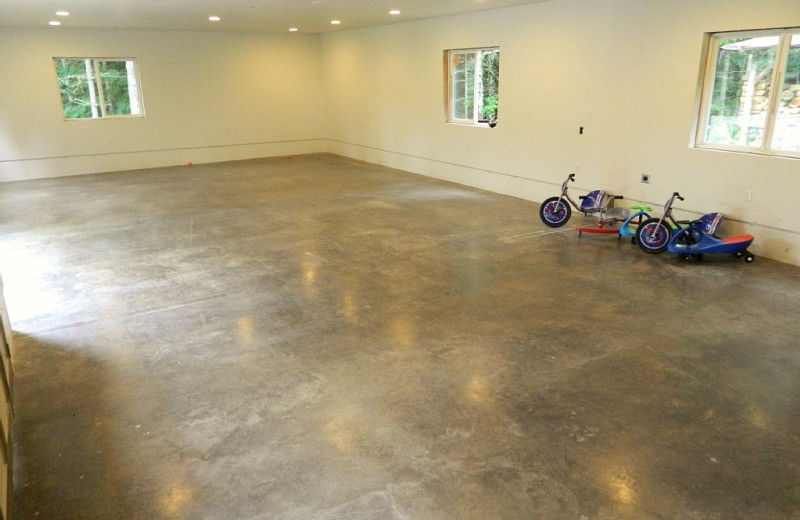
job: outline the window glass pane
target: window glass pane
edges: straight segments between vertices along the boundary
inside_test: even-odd
[[[103,60],[92,58],[54,58],[65,119],[88,118],[102,118],[108,116],[129,116],[142,117],[144,113],[142,105],[135,60]]]
[[[97,86],[95,81],[92,60],[86,59],[62,59],[55,59],[60,92],[63,108],[64,117],[68,119],[79,118],[88,118],[99,117],[97,91]]]
[[[792,35],[787,61],[783,84],[779,96],[779,106],[774,130],[772,147],[780,150],[800,152],[800,34]]]
[[[500,53],[499,49],[482,52],[481,60],[482,64],[481,73],[482,71],[481,83],[483,92],[482,95],[482,106],[481,115],[483,120],[492,121],[497,119],[499,91],[499,59]]]
[[[710,143],[759,147],[763,144],[764,127],[769,110],[769,100],[775,55],[779,40],[777,35],[752,38],[718,39],[719,50],[712,92],[711,104],[705,140]]]
[[[452,107],[451,113],[453,119],[473,119],[474,107],[474,84],[475,62],[475,53],[454,53],[452,56],[452,95],[451,93]]]
[[[139,115],[139,111],[136,76],[132,61],[99,61],[98,67],[104,98],[106,115]]]

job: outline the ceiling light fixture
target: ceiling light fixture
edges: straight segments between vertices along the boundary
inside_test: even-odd
[[[221,20],[222,19],[218,16],[209,16],[208,20],[213,22],[217,22]]]
[[[330,24],[331,23],[333,25],[337,25],[341,24],[341,21],[339,20],[331,20]]]
[[[298,32],[298,28],[294,27],[293,27],[288,30],[291,32]]]
[[[61,22],[57,21],[51,21],[50,20],[49,25],[54,26],[60,26],[61,24]]]
[[[389,14],[395,16],[401,14],[401,11],[396,9],[389,11]]]
[[[59,16],[65,17],[70,15],[71,14],[67,11],[66,11],[60,10],[62,11],[58,11],[55,13],[58,17]]]

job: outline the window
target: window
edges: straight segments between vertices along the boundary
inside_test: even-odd
[[[494,126],[497,120],[499,84],[499,68],[500,52],[499,48],[484,48],[479,49],[447,50],[445,54],[447,77],[446,104],[447,121],[456,123]]]
[[[695,145],[700,147],[800,157],[800,28],[778,30],[711,34],[708,60],[703,87],[703,96]]]
[[[116,117],[144,117],[144,112],[136,63],[134,59],[96,58],[54,58],[59,87],[65,119],[92,119]]]

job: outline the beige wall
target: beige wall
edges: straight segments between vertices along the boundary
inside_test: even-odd
[[[606,187],[631,199],[661,206],[673,191],[680,191],[687,199],[682,208],[699,213],[719,210],[726,214],[725,234],[748,232],[757,236],[753,252],[800,265],[800,213],[795,208],[800,189],[800,164],[798,160],[690,149],[704,32],[800,25],[800,12],[795,1],[753,2],[749,0],[605,0],[562,0],[521,7],[327,35],[322,37],[328,112],[333,121],[332,152],[536,201],[557,193],[557,185],[580,164],[576,188]],[[500,45],[501,51],[499,124],[494,130],[443,124],[443,49]],[[651,184],[640,184],[642,172],[652,175]],[[752,190],[752,202],[745,202],[745,190]],[[585,126],[585,135],[578,135],[578,127]]]
[[[0,94],[0,181],[275,155],[328,151],[535,201],[554,194],[566,174],[579,168],[576,188],[603,187],[658,207],[675,190],[687,197],[681,207],[692,212],[722,211],[727,215],[726,234],[749,232],[756,236],[755,253],[800,265],[800,215],[795,206],[800,189],[800,160],[691,149],[690,143],[704,32],[800,25],[796,0],[757,2],[749,0],[556,0],[527,6],[315,36],[164,32],[133,32],[0,29]],[[141,120],[63,121],[50,58],[57,55],[135,57],[139,59],[147,117]],[[444,49],[496,45],[502,48],[499,126],[492,130],[443,123],[443,57]],[[643,172],[653,176],[648,186],[638,182]],[[752,190],[752,202],[744,202],[746,190]]]
[[[0,181],[141,168],[322,151],[327,133],[324,126],[319,38],[315,36],[239,34],[151,31],[96,31],[1,28],[0,33],[0,93]],[[136,57],[139,65],[146,115],[144,119],[63,120],[52,56]]]

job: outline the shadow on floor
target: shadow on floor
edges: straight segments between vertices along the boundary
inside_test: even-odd
[[[16,519],[43,519],[80,518],[84,520],[180,518],[188,511],[181,509],[189,499],[180,489],[170,485],[172,475],[148,473],[146,461],[138,460],[136,445],[148,445],[150,433],[125,419],[125,410],[109,409],[107,403],[113,402],[113,392],[119,391],[119,378],[125,375],[111,373],[100,360],[81,355],[75,344],[59,344],[32,336],[15,333],[15,404],[16,418],[14,432],[15,467],[13,513]]]

